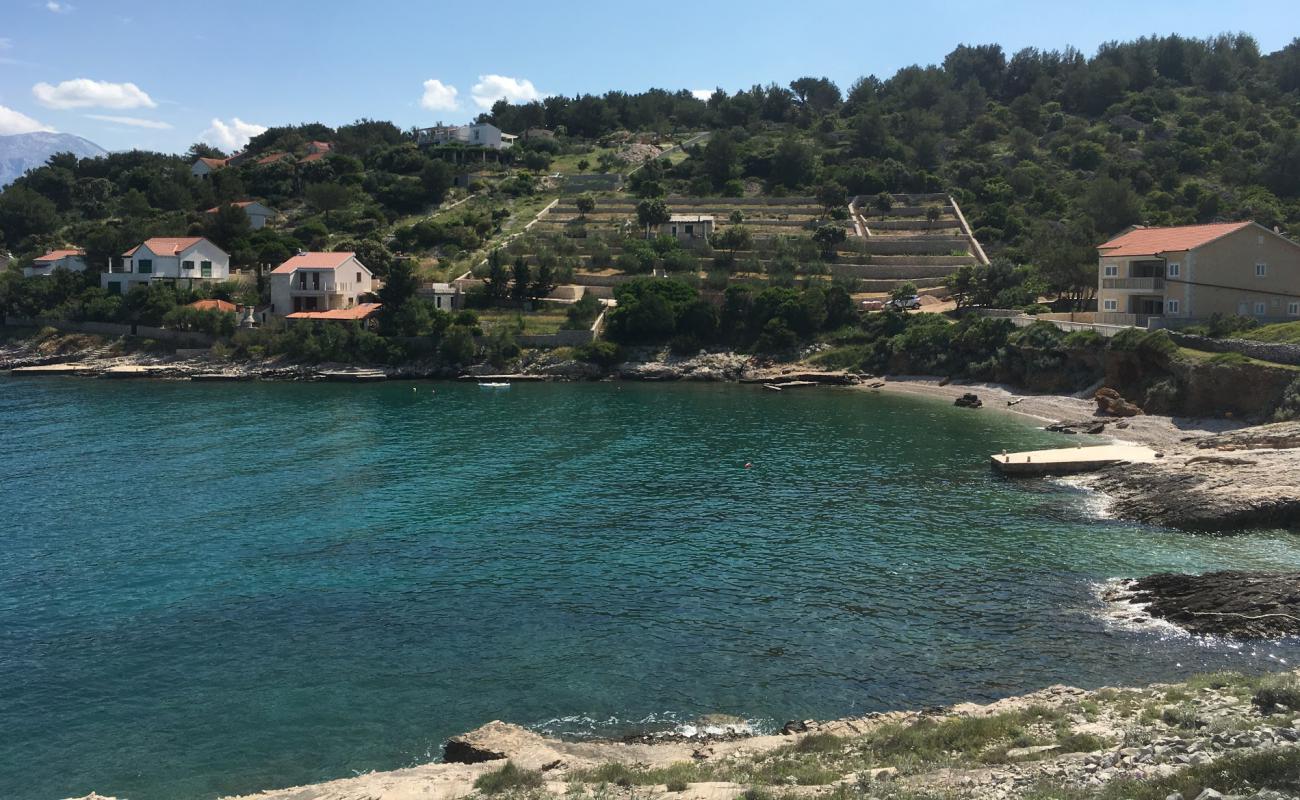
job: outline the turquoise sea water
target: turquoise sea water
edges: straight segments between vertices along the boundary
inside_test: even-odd
[[[1009,483],[990,474],[987,454],[1066,441],[989,410],[971,413],[934,400],[829,390],[775,394],[734,386],[622,385],[517,385],[503,392],[450,384],[322,385],[119,382],[67,379],[0,379],[4,512],[0,520],[0,797],[18,800],[104,793],[140,800],[211,797],[400,767],[432,759],[444,738],[497,717],[573,737],[669,728],[708,712],[741,715],[762,724],[1002,696],[1059,682],[1087,685],[1166,678],[1210,668],[1268,669],[1300,654],[1296,642],[1242,647],[1107,624],[1093,592],[1098,580],[1160,571],[1300,564],[1300,536],[1274,531],[1235,537],[1197,536],[1093,518],[1088,496],[1048,482]]]

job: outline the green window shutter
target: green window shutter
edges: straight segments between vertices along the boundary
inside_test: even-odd
[[[141,259],[137,261],[138,272],[142,274],[152,274],[152,259]]]
[[[118,295],[122,294],[121,286],[121,282],[117,281],[111,281],[107,283],[107,289],[108,293]]]
[[[208,278],[212,276],[212,262],[205,260],[200,262],[201,272],[201,277]]]

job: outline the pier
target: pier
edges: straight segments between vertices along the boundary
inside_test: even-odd
[[[1126,445],[1102,445],[1089,447],[1063,448],[990,455],[991,464],[1002,474],[1016,476],[1058,475],[1091,472],[1120,463],[1151,463],[1160,456],[1149,447]]]

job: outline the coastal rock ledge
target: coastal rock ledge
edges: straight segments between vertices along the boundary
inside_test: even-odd
[[[1170,622],[1192,633],[1237,638],[1271,638],[1300,635],[1300,572],[1270,573],[1235,571],[1220,571],[1201,575],[1159,574],[1121,583],[1106,594],[1106,600],[1140,605],[1153,617]]]

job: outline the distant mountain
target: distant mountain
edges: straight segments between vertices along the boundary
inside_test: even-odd
[[[80,157],[93,157],[106,155],[107,151],[89,140],[70,134],[43,132],[0,136],[0,187],[5,186],[30,169],[43,165],[51,155],[61,152],[71,152]]]

